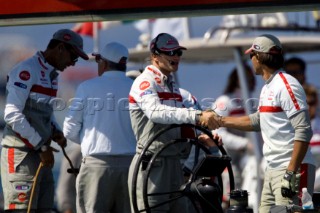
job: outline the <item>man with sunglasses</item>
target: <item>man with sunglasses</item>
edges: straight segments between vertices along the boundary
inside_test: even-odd
[[[66,29],[56,31],[48,45],[45,51],[39,51],[33,56],[17,64],[8,75],[8,79],[6,88],[7,92],[6,103],[4,113],[4,117],[6,124],[2,141],[1,162],[1,175],[4,198],[4,207],[5,211],[16,212],[27,212],[28,207],[31,211],[44,212],[51,212],[54,202],[54,181],[52,171],[54,164],[54,158],[53,151],[58,151],[50,146],[52,140],[64,148],[66,145],[66,140],[60,128],[55,120],[53,112],[54,100],[56,97],[58,87],[57,70],[62,72],[69,66],[74,66],[79,56],[88,61],[88,57],[83,50],[83,41],[81,37],[73,31]],[[31,191],[35,192],[31,197]]]
[[[100,53],[93,54],[98,65],[98,77],[87,80],[79,85],[67,116],[65,119],[63,131],[67,138],[81,145],[82,161],[77,179],[76,186],[77,196],[76,200],[78,213],[93,212],[124,213],[130,213],[130,208],[128,188],[127,182],[129,166],[134,155],[136,142],[131,126],[128,105],[128,96],[133,80],[125,76],[129,54],[127,48],[118,42],[111,42],[106,45]]]
[[[257,112],[248,116],[234,117],[222,117],[219,122],[220,126],[229,128],[233,128],[245,131],[261,131],[264,142],[263,148],[263,152],[266,163],[266,169],[259,211],[261,213],[269,213],[273,205],[288,206],[291,204],[299,205],[300,201],[299,198],[303,187],[307,187],[310,194],[312,194],[315,176],[315,171],[314,160],[310,150],[309,145],[312,133],[305,93],[300,83],[293,77],[282,70],[284,59],[282,46],[278,38],[270,34],[266,34],[258,37],[254,40],[252,45],[245,53],[250,55],[251,61],[256,74],[261,76],[265,82],[265,84],[261,91],[259,105]]]
[[[138,157],[146,142],[154,136],[160,131],[172,124],[181,124],[185,123],[194,124],[200,124],[207,127],[212,130],[218,128],[216,119],[214,119],[217,115],[212,111],[202,111],[192,108],[184,108],[181,94],[173,75],[178,69],[181,57],[186,48],[179,45],[177,39],[166,33],[161,33],[151,41],[150,45],[151,59],[151,65],[147,66],[141,75],[137,77],[132,86],[129,96],[129,104],[132,127],[137,140],[136,154],[132,162],[130,167],[128,183],[130,194],[132,189],[132,176]],[[149,184],[148,193],[177,191],[182,184],[184,179],[180,160],[181,155],[185,155],[186,146],[179,144],[171,146],[163,151],[162,155],[156,163],[156,168],[152,170],[152,183]],[[152,143],[148,152],[154,153],[171,140],[177,139],[182,137],[184,133],[182,130],[176,128],[168,131],[163,134]],[[176,201],[165,204],[153,209],[157,212],[188,212],[186,199],[177,199]],[[137,184],[137,201],[139,209],[144,209],[142,194],[142,181],[144,172],[144,168],[139,169]],[[169,194],[168,197],[160,196],[155,196],[150,199],[149,204],[153,206],[164,200],[170,199]]]

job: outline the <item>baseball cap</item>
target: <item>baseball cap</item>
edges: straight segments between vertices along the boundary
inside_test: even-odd
[[[247,54],[253,51],[261,52],[266,53],[277,54],[281,54],[282,52],[282,46],[278,38],[272,35],[268,34],[264,34],[254,39],[253,43],[251,47],[245,51],[245,54]]]
[[[163,51],[170,51],[180,49],[186,50],[188,49],[184,47],[179,45],[179,43],[177,39],[171,35],[166,33],[161,33],[151,41],[150,46],[150,51],[153,52],[156,50]]]
[[[71,45],[74,49],[77,54],[82,58],[86,60],[90,59],[89,58],[88,55],[84,52],[83,47],[83,41],[82,37],[73,31],[69,29],[61,29],[54,33],[52,40],[53,39],[58,40]]]
[[[100,53],[94,53],[91,55],[96,56],[100,55],[103,59],[113,62],[117,64],[126,64],[128,59],[129,55],[128,49],[123,45],[117,42],[111,42],[104,46],[104,47]]]

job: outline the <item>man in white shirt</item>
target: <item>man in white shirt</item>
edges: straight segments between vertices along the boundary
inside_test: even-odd
[[[266,34],[258,37],[254,40],[252,45],[246,52],[250,56],[256,75],[261,75],[265,83],[261,91],[259,103],[259,110],[255,113],[248,116],[232,117],[219,117],[219,126],[238,129],[245,131],[261,131],[264,142],[263,151],[267,166],[265,173],[264,183],[259,211],[261,213],[268,213],[273,205],[287,205],[294,204],[299,205],[299,196],[303,187],[307,187],[310,194],[312,195],[315,175],[315,170],[314,161],[309,146],[312,133],[306,98],[303,88],[295,78],[281,70],[284,60],[281,42],[273,35]]]
[[[110,42],[104,47],[100,54],[93,54],[96,58],[98,65],[98,77],[82,82],[77,89],[75,97],[64,122],[64,133],[66,138],[81,144],[81,150],[83,158],[76,184],[77,196],[77,212],[100,212],[119,213],[130,212],[129,198],[127,181],[129,166],[135,151],[136,141],[131,126],[127,102],[127,98],[133,81],[125,75],[127,61],[128,59],[128,49],[121,44],[114,42]]]

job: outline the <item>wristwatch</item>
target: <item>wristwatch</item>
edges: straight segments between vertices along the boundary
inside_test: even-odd
[[[40,146],[42,147],[40,148],[42,152],[46,152],[48,150],[48,146],[46,145],[42,145],[44,146]]]

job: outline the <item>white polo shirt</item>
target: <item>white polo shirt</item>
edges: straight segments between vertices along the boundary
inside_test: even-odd
[[[287,166],[290,161],[294,144],[295,131],[290,121],[290,117],[303,110],[307,110],[306,95],[300,83],[292,76],[281,71],[278,71],[268,80],[262,89],[260,96],[259,106],[260,120],[260,125],[263,139],[264,139],[263,153],[268,164],[272,168]],[[303,163],[309,163],[313,164],[313,159],[309,148],[304,159]]]
[[[63,131],[66,138],[75,142],[81,144],[81,150],[83,157],[90,155],[134,155],[135,152],[136,142],[131,126],[128,104],[128,95],[132,84],[132,80],[124,75],[126,74],[120,71],[106,71],[102,76],[87,80],[80,84],[76,92],[75,97],[69,109],[69,113],[65,119]]]

